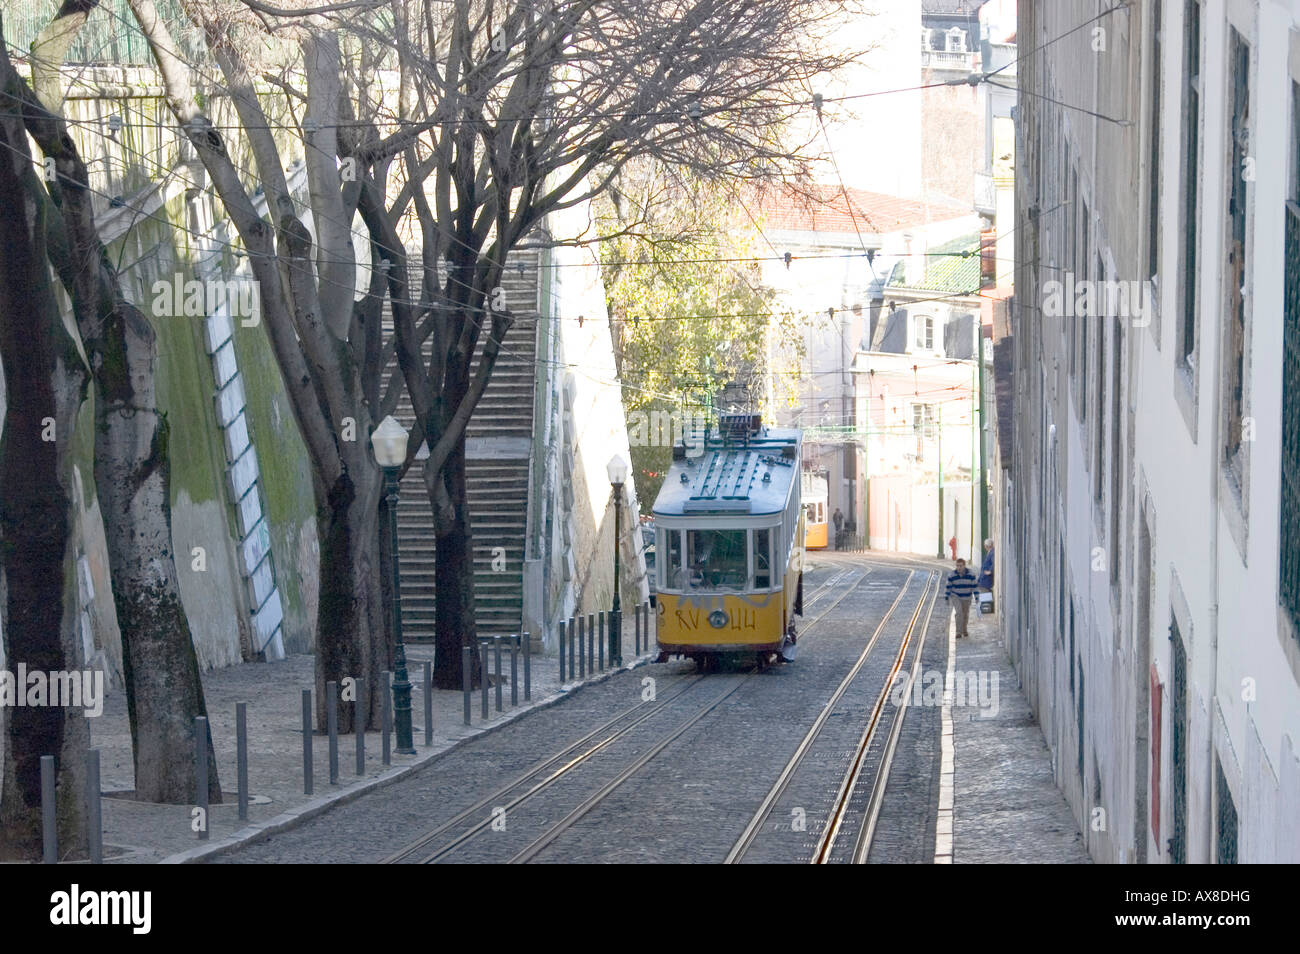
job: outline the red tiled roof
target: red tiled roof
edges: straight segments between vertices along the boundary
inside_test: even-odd
[[[778,186],[762,191],[756,212],[766,229],[791,231],[853,233],[855,217],[858,230],[864,233],[884,234],[972,215],[975,210],[952,202],[911,199],[850,188],[844,191],[837,185],[805,185],[801,186]]]

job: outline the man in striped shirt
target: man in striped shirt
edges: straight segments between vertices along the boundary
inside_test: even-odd
[[[956,569],[948,575],[945,596],[956,612],[956,638],[968,637],[967,629],[971,600],[977,588],[977,579],[967,568],[964,559],[956,559]]]

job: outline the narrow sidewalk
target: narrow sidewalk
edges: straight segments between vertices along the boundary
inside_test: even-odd
[[[134,767],[125,693],[109,692],[102,715],[91,721],[91,745],[101,752],[105,862],[125,863],[186,863],[300,824],[332,806],[401,779],[462,742],[492,730],[533,709],[555,703],[585,684],[580,678],[560,682],[556,655],[531,657],[531,702],[524,701],[522,656],[517,660],[518,704],[511,706],[511,671],[508,651],[502,658],[501,712],[496,711],[496,688],[488,691],[488,718],[482,718],[482,693],[476,689],[471,696],[471,725],[464,725],[463,696],[459,691],[433,690],[433,744],[425,746],[423,674],[424,662],[432,660],[433,646],[408,645],[415,755],[391,754],[391,765],[382,763],[382,732],[365,733],[363,772],[357,772],[355,735],[338,737],[338,783],[331,784],[328,736],[316,733],[312,736],[313,794],[305,795],[301,691],[314,686],[314,658],[300,654],[275,663],[249,663],[204,673],[203,682],[223,801],[210,807],[206,841],[197,836],[194,805],[172,805],[134,801]],[[240,701],[247,704],[249,807],[247,821],[237,818],[236,705]],[[642,664],[653,655],[634,656],[631,627],[625,627],[624,670]],[[607,677],[615,670],[587,671],[586,682]]]
[[[1053,776],[1050,754],[1040,727],[1020,689],[1016,673],[1002,646],[995,615],[981,615],[973,604],[969,625],[969,637],[957,640],[949,613],[949,687],[960,690],[945,697],[943,755],[940,782],[940,818],[935,863],[1004,863],[1067,864],[1091,863],[1082,837]],[[950,809],[945,827],[945,807]]]

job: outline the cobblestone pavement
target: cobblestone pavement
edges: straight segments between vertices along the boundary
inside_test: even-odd
[[[955,641],[957,672],[997,674],[997,708],[972,704],[953,708],[955,758],[952,862],[956,863],[1090,863],[1084,842],[1066,802],[1053,778],[1050,754],[1040,727],[1019,687],[1018,678],[1002,646],[994,616],[971,613],[968,638]]]
[[[727,854],[829,696],[861,652],[866,640],[915,567],[907,564],[868,566],[863,558],[828,555],[814,558],[820,569],[809,574],[810,593],[830,567],[852,569],[837,587],[808,602],[808,620],[826,615],[802,637],[798,661],[758,673],[737,666],[699,680],[688,662],[674,661],[623,673],[450,753],[405,780],[288,831],[218,859],[230,862],[376,861],[469,808],[483,829],[445,859],[468,862],[509,860],[598,790],[615,782],[626,767],[727,692],[733,690],[624,783],[579,818],[537,857],[536,861],[717,862]],[[862,699],[850,699],[851,704],[832,713],[814,758],[774,808],[748,861],[801,861],[809,858],[862,727]],[[520,789],[494,796],[505,785],[622,711],[640,705],[650,679],[661,709],[520,805],[508,807]],[[913,855],[924,855],[931,818],[934,767],[921,764],[923,810],[911,809]],[[925,576],[917,573],[887,632],[899,634],[910,616]],[[887,665],[864,690],[873,703]],[[462,824],[430,846],[446,845]],[[881,657],[893,652],[882,634]]]
[[[432,645],[410,645],[407,655],[413,689],[412,712],[417,755],[392,755],[390,767],[382,763],[382,733],[365,733],[365,773],[356,774],[355,735],[339,737],[339,783],[330,785],[328,739],[320,733],[313,736],[314,795],[304,795],[300,691],[314,686],[313,657],[300,654],[275,663],[249,663],[203,674],[203,684],[224,802],[210,807],[208,841],[200,842],[191,826],[191,806],[137,802],[130,797],[134,784],[133,758],[124,692],[108,693],[103,714],[91,721],[92,745],[101,751],[105,861],[145,863],[220,846],[223,842],[257,836],[260,826],[277,828],[324,809],[335,800],[355,797],[365,790],[386,784],[414,766],[528,711],[563,698],[577,682],[560,683],[556,657],[532,657],[532,704],[524,705],[522,660],[519,664],[518,706],[511,708],[508,653],[503,662],[503,712],[495,712],[495,693],[489,692],[489,718],[483,721],[478,690],[472,697],[472,725],[463,724],[463,695],[455,691],[434,690],[434,735],[431,747],[424,746],[423,662],[432,659]],[[251,801],[247,823],[237,819],[235,703],[247,702]],[[625,665],[633,661],[633,620],[629,614],[624,623]]]
[[[508,686],[503,694],[506,711],[481,722],[477,692],[473,700],[473,727],[463,726],[461,694],[435,691],[435,738],[432,748],[422,746],[423,698],[418,686],[413,704],[418,754],[381,765],[379,733],[366,735],[366,773],[356,776],[352,736],[340,739],[340,784],[329,784],[327,740],[314,736],[315,797],[302,795],[300,689],[312,685],[311,657],[243,666],[204,675],[226,803],[212,808],[210,842],[197,842],[187,806],[150,805],[119,797],[105,799],[106,856],[117,861],[189,860],[194,856],[223,863],[375,862],[411,845],[420,835],[450,823],[446,831],[404,860],[422,860],[439,848],[452,847],[440,860],[479,862],[511,860],[604,787],[608,796],[589,806],[534,857],[539,862],[719,862],[726,857],[902,587],[905,594],[860,673],[827,717],[822,732],[754,838],[746,862],[802,862],[810,858],[930,568],[947,568],[936,561],[883,555],[811,554],[805,589],[808,602],[797,662],[759,672],[738,664],[701,678],[687,661],[640,664],[581,686],[560,687],[554,658],[534,658],[534,704],[510,711]],[[1018,861],[1071,862],[1088,861],[1068,810],[1052,779],[1048,754],[999,643],[991,617],[971,617],[972,640],[952,641],[949,608],[939,599],[930,615],[920,668],[921,682],[944,672],[955,647],[954,670],[998,673],[999,709],[981,719],[979,704],[944,708],[937,695],[911,696],[868,860],[873,863]],[[102,753],[105,791],[128,793],[133,781],[124,699],[116,693],[91,728]],[[234,702],[249,702],[250,776],[254,799],[247,824],[235,818]],[[431,649],[417,645],[410,652],[414,683]],[[632,773],[628,768],[647,752],[654,756]],[[880,757],[874,742],[866,763]]]

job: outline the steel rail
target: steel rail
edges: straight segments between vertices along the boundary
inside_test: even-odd
[[[895,679],[905,662],[912,643],[912,635],[929,598],[933,604],[933,597],[937,590],[938,573],[931,572],[926,579],[925,585],[900,643],[898,651],[855,749],[853,758],[836,794],[828,820],[810,860],[811,864],[824,864],[828,862],[840,829],[844,822],[852,796],[855,791],[882,714],[891,693],[895,688]]]
[[[912,668],[888,736],[880,767],[874,779],[868,801],[866,814],[859,829],[850,860],[854,864],[866,863],[874,836],[881,806],[887,786],[897,743],[900,736],[912,687],[919,675],[926,638],[939,590],[937,585],[931,597],[930,606],[926,613]]]
[[[749,850],[776,803],[784,792],[832,713],[836,704],[857,676],[906,593],[918,571],[910,570],[893,602],[887,610],[856,661],[837,687],[797,747],[784,768],[724,860],[728,864],[738,863]]]
[[[504,805],[508,811],[532,797],[618,740],[647,719],[660,712],[704,678],[700,676],[695,678],[680,690],[652,707],[611,735],[565,762],[564,760],[593,739],[630,715],[634,715],[648,703],[642,702],[620,713],[555,754],[461,811],[444,823],[398,851],[386,857],[381,863],[390,864],[403,862],[425,849],[442,835],[488,807],[501,805],[502,799],[555,766],[560,765],[553,773]],[[451,853],[490,825],[493,819],[484,816],[450,843],[419,859],[419,863],[433,863]],[[871,574],[873,568],[867,568],[834,602],[803,627],[806,633],[853,592],[862,581]],[[807,601],[816,599],[852,571],[852,567],[846,567],[823,583]],[[742,684],[756,673],[750,671],[738,685]],[[711,703],[705,709],[709,712],[717,704]]]
[[[655,704],[643,701],[624,710],[554,754],[461,811],[438,827],[421,835],[418,839],[383,859],[382,864],[400,863],[422,850],[443,834],[489,806],[499,805],[502,798],[559,763],[596,737],[605,732],[630,715],[634,715],[648,706],[648,710],[619,731],[563,766],[561,773],[568,770],[652,715],[658,712],[706,677],[688,677],[688,683],[677,692]]]

